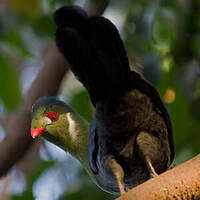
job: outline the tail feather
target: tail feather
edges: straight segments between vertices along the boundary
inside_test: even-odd
[[[65,6],[60,8],[54,13],[53,17],[54,21],[58,28],[59,27],[72,27],[80,30],[84,29],[84,26],[85,24],[88,20],[88,16],[86,12],[78,6]]]
[[[95,58],[95,56],[86,42],[79,33],[79,32],[71,28],[66,28],[64,29],[58,29],[56,33],[56,42],[59,49],[64,56],[65,56],[69,63],[72,71],[77,78],[84,86],[88,91],[92,102],[95,105],[97,101],[101,100],[109,87],[108,86],[109,82],[106,80],[108,80],[104,73],[98,65],[100,65],[99,64]]]
[[[122,85],[130,76],[130,71],[128,58],[124,46],[117,29],[109,20],[103,17],[94,17],[89,19],[89,25],[88,40],[92,48],[93,48],[101,63],[101,67],[105,72],[114,86],[117,85]]]
[[[69,62],[71,66],[71,69],[77,78],[81,81],[88,91],[92,102],[95,105],[97,101],[100,101],[108,95],[109,95],[111,91],[127,83],[130,76],[130,70],[127,56],[122,41],[116,28],[109,20],[102,17],[98,17],[88,18],[85,12],[81,8],[65,7],[58,10],[54,15],[54,19],[57,26],[56,37],[56,42],[59,49]]]

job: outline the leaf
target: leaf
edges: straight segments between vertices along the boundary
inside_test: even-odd
[[[56,6],[56,0],[48,0],[49,8],[50,6],[51,11],[54,11]]]
[[[171,51],[171,49],[176,38],[175,32],[173,27],[167,19],[160,15],[158,15],[155,19],[154,24],[153,22],[152,34],[155,47],[160,53],[165,55],[166,54]]]
[[[7,43],[12,50],[14,51],[18,50],[22,56],[30,56],[30,52],[29,52],[24,44],[24,42],[22,40],[21,36],[19,32],[20,31],[16,29],[11,31],[1,39],[1,41]]]
[[[174,103],[170,104],[169,109],[169,111],[173,125],[174,134],[175,138],[175,145],[177,150],[182,147],[183,143],[184,145],[190,133],[190,127],[189,125],[190,119],[189,104],[185,96],[182,95],[182,93],[181,89],[178,85],[174,88],[176,96]]]
[[[182,146],[186,141],[190,132],[189,127],[189,123],[188,123],[190,119],[189,103],[185,96],[182,93],[181,80],[174,80],[175,76],[177,72],[177,68],[174,66],[172,66],[169,72],[165,72],[161,78],[159,85],[158,83],[158,88],[160,95],[161,93],[162,100],[165,96],[166,92],[169,87],[173,90],[175,97],[175,98],[170,105],[169,103],[167,106],[172,123],[175,142],[176,151],[178,151],[184,146]]]
[[[42,14],[42,9],[41,2],[43,1],[37,0],[32,1],[22,0],[7,0],[9,4],[13,11],[19,14],[26,14],[29,18],[33,19],[36,18]]]
[[[160,80],[158,85],[157,88],[161,96],[162,97],[163,97],[165,93],[167,88],[172,87],[173,87],[173,82],[176,71],[176,70],[175,66],[170,66],[169,69],[169,71],[167,71],[163,72],[163,73]]]
[[[196,98],[200,98],[200,79],[198,80],[197,81],[195,89],[194,94]]]
[[[82,91],[73,96],[70,102],[70,105],[82,116],[89,121],[91,121],[92,115],[92,106],[91,106],[88,94],[86,91],[87,90],[82,90]]]
[[[56,29],[55,24],[53,22],[52,16],[50,15],[44,15],[42,16],[33,22],[33,29],[37,35],[38,34],[40,36],[46,36],[44,37],[48,36],[52,38],[54,35],[54,33]]]
[[[17,108],[19,105],[21,98],[21,94],[19,84],[19,80],[18,80],[16,72],[15,73],[11,64],[7,59],[2,56],[0,56],[0,97],[3,103],[8,110],[12,110]]]

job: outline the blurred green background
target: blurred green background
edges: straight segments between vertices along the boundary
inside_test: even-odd
[[[194,0],[130,0],[122,1],[110,0],[103,14],[112,21],[118,28],[125,44],[132,68],[138,71],[157,88],[170,114],[173,123],[176,155],[175,159],[178,164],[194,156],[200,152],[200,68],[199,64],[200,58],[200,1]],[[0,116],[4,116],[8,112],[14,112],[22,104],[24,95],[42,66],[42,59],[43,51],[54,38],[55,27],[52,20],[52,14],[56,8],[66,5],[78,4],[82,6],[85,2],[84,0],[75,1],[71,0],[0,0]],[[50,200],[99,199],[113,199],[115,198],[103,192],[94,185],[78,163],[72,157],[48,142],[43,142],[40,148],[39,159],[34,165],[33,170],[26,173],[14,167],[11,171],[9,177],[0,179],[0,193],[7,199],[24,199]],[[88,120],[91,120],[92,107],[87,94],[83,88],[69,72],[60,89],[59,96],[63,99]],[[0,140],[4,139],[5,133],[0,125]],[[93,0],[99,7],[105,0]]]

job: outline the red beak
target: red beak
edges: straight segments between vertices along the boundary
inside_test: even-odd
[[[34,138],[39,136],[45,129],[46,128],[41,127],[43,128],[35,128],[37,129],[31,128],[31,136]]]

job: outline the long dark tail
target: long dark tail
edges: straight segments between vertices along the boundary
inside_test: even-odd
[[[90,97],[94,105],[99,101],[100,101],[108,95],[115,89],[127,84],[130,77],[130,70],[127,55],[117,29],[109,20],[103,17],[95,17],[89,18],[85,12],[79,7],[74,6],[72,7],[63,7],[56,11],[54,15],[54,19],[57,26],[56,37],[56,42],[58,47],[61,52],[69,62],[71,70],[87,89],[90,95]]]

